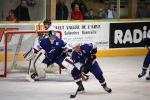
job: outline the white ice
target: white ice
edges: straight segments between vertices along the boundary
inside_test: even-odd
[[[146,81],[144,77],[140,79],[136,76],[140,73],[142,66],[144,58],[144,56],[129,56],[127,57],[113,57],[99,58],[98,61],[102,70],[103,70],[108,86],[112,88],[112,93],[110,94],[105,92],[101,86],[95,78],[90,73],[90,79],[86,82],[83,83],[85,87],[85,92],[83,93],[79,93],[76,98],[72,99],[73,100],[150,100],[150,81]],[[25,79],[26,74],[19,74],[13,75],[15,74],[11,74],[6,78],[0,78],[0,100],[72,100],[69,98],[70,94],[71,94],[75,92],[77,87],[75,83],[72,81],[67,81],[63,80],[62,76],[56,75],[56,79],[55,80],[55,76],[48,75],[48,79],[44,81],[34,82],[35,83],[27,82]],[[72,79],[71,77],[68,78]]]

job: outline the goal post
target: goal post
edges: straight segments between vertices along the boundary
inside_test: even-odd
[[[32,48],[36,37],[37,37],[37,34],[41,34],[43,33],[47,34],[49,32],[46,30],[19,30],[15,31],[5,31],[4,36],[4,41],[3,45],[4,47],[4,51],[3,55],[1,52],[0,58],[1,56],[0,61],[0,77],[7,77],[7,74],[13,72],[15,72],[16,69],[19,70],[25,69],[27,71],[28,64],[29,62],[24,60],[23,55],[26,52],[31,48]],[[61,31],[55,31],[57,36],[61,39],[62,39],[62,35]],[[59,68],[58,72],[61,73],[61,69]]]

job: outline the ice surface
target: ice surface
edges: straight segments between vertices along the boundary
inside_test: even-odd
[[[140,73],[144,58],[144,56],[131,56],[129,57],[117,57],[103,58],[99,58],[98,61],[104,73],[108,86],[112,88],[112,93],[110,94],[106,93],[96,79],[90,73],[90,79],[86,82],[83,83],[85,87],[85,92],[83,93],[79,93],[76,98],[72,99],[73,100],[149,100],[150,98],[150,81],[146,81],[145,78],[138,79],[137,76]],[[71,94],[75,92],[77,87],[75,83],[73,82],[71,77],[69,76],[65,77],[69,80],[64,79],[65,76],[61,75],[54,75],[48,74],[46,80],[32,83],[25,80],[25,74],[12,74],[5,78],[0,78],[0,100],[72,100],[69,98],[70,94]]]

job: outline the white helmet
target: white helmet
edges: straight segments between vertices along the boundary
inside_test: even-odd
[[[80,43],[75,42],[71,44],[71,46],[74,50],[74,48],[81,45],[81,43]]]

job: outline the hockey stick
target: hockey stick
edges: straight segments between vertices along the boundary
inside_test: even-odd
[[[28,75],[30,75],[31,65],[31,59],[29,62],[28,73]]]

